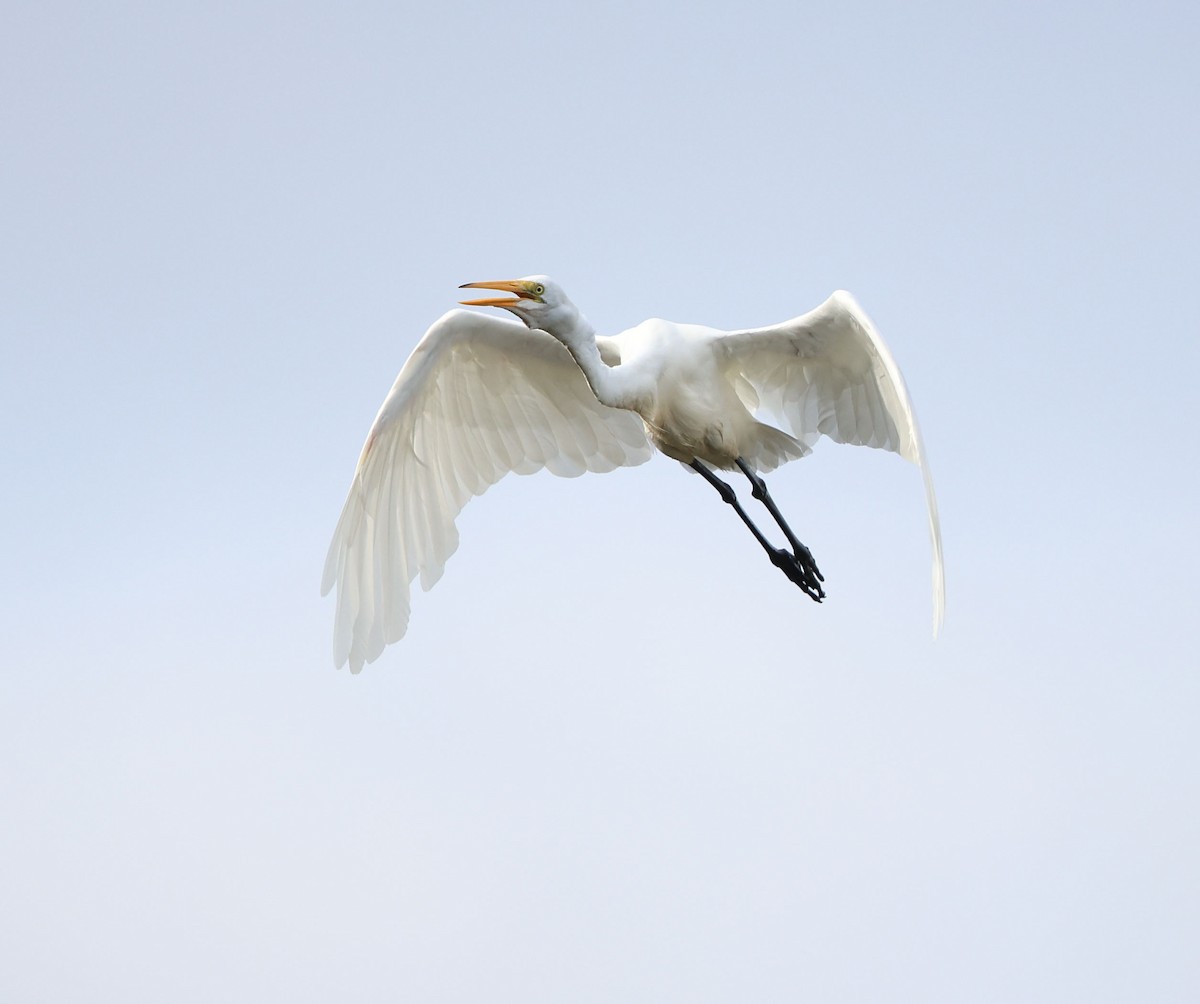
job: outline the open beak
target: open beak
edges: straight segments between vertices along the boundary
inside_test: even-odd
[[[533,295],[526,289],[524,282],[518,280],[504,281],[473,282],[461,285],[459,289],[476,288],[499,290],[515,294],[516,298],[506,297],[485,298],[460,301],[463,305],[478,306],[508,307],[524,299],[534,299]]]

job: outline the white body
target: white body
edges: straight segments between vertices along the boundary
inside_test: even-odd
[[[450,311],[430,328],[401,371],[368,436],[327,557],[322,592],[338,587],[334,661],[357,672],[405,633],[409,618],[411,581],[419,574],[425,590],[436,582],[459,541],[453,520],[466,502],[509,472],[527,474],[544,468],[565,477],[643,463],[653,454],[650,443],[684,464],[696,459],[719,468],[732,468],[738,457],[764,473],[808,453],[821,434],[838,442],[889,449],[918,465],[924,476],[933,556],[934,631],[938,631],[945,605],[938,510],[916,420],[899,369],[873,326],[849,294],[839,291],[814,311],[774,327],[732,332],[653,319],[611,338],[598,337],[562,292],[545,277],[535,277],[546,299],[510,308],[530,326],[464,310]]]
[[[738,456],[765,473],[787,460],[797,458],[809,451],[804,446],[774,427],[758,421],[736,391],[736,374],[730,373],[729,356],[723,344],[729,333],[703,326],[650,319],[614,337],[610,342],[619,355],[621,368],[638,373],[645,381],[628,405],[642,417],[651,440],[666,455],[689,465],[694,458],[723,469],[733,469]]]

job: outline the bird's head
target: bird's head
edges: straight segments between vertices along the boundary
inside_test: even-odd
[[[544,330],[556,336],[570,329],[578,319],[578,311],[559,285],[547,276],[535,275],[515,280],[475,282],[463,284],[460,289],[476,288],[502,291],[515,295],[459,301],[467,306],[492,306],[508,310],[532,329]]]

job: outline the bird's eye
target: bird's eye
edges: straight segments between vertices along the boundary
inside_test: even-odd
[[[533,288],[534,294],[540,296],[545,293],[545,289],[544,285],[536,284]]]

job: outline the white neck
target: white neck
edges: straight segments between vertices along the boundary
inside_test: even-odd
[[[564,344],[584,374],[597,400],[606,406],[637,411],[645,396],[646,389],[634,370],[624,367],[610,367],[603,362],[597,346],[595,330],[579,311],[575,311],[571,322],[552,334]]]

